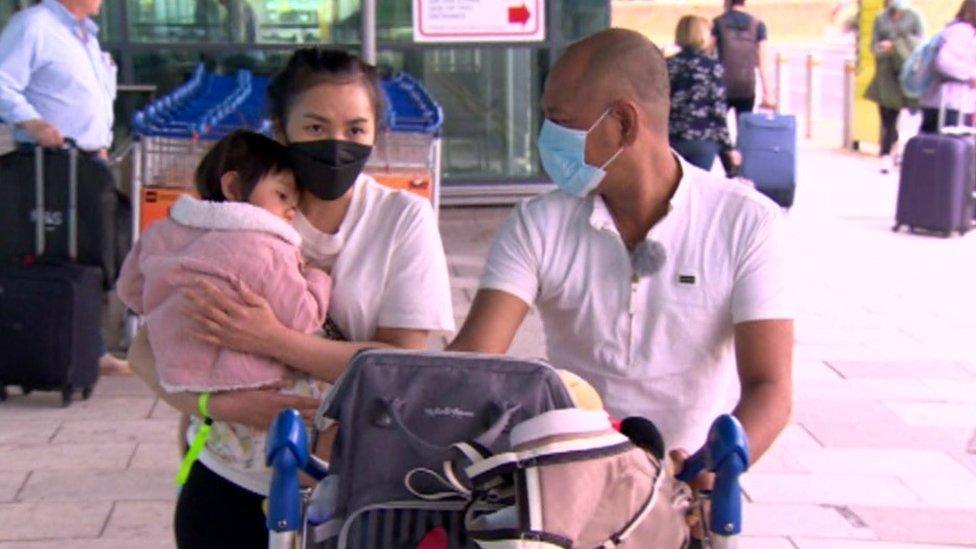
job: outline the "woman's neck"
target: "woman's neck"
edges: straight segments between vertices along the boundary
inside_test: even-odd
[[[300,209],[305,218],[318,230],[326,234],[336,234],[343,221],[348,213],[355,187],[336,200],[326,201],[306,194],[303,198]]]

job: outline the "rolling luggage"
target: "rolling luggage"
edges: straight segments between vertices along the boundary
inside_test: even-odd
[[[906,225],[912,232],[919,229],[941,233],[944,237],[950,237],[954,231],[964,235],[972,227],[974,215],[974,186],[976,182],[976,142],[970,135],[921,134],[908,141],[905,148],[900,179],[894,232]]]
[[[113,283],[122,258],[117,233],[129,231],[128,225],[119,230],[119,198],[111,170],[106,162],[79,152],[75,166],[78,184],[77,263],[101,267],[104,287],[108,289]],[[35,195],[33,186],[27,182],[33,181],[35,166],[35,152],[32,146],[22,145],[15,150],[0,157],[0,262],[17,259],[34,253],[35,239]],[[44,151],[44,170],[48,184],[45,195],[45,220],[47,232],[47,255],[53,258],[68,259],[67,217],[68,199],[66,189],[71,163],[69,149],[49,149]]]
[[[63,405],[68,407],[76,390],[81,389],[83,398],[89,397],[98,378],[98,361],[102,351],[99,332],[103,274],[99,267],[81,265],[74,262],[78,255],[78,151],[72,147],[68,150],[68,174],[66,230],[67,242],[61,245],[67,250],[67,260],[49,255],[48,235],[52,232],[44,221],[47,216],[45,184],[46,155],[53,154],[38,147],[35,151],[35,164],[32,176],[35,182],[35,212],[45,212],[45,216],[35,214],[34,251],[17,262],[0,264],[0,401],[6,398],[6,385],[19,385],[25,394],[33,390],[56,390],[61,392]],[[0,181],[0,186],[23,185],[24,181]],[[58,252],[61,247],[49,246]]]
[[[796,118],[791,115],[780,115],[773,113],[744,113],[739,117],[737,147],[743,158],[741,176],[754,182],[757,190],[770,198],[785,209],[793,206],[795,196],[797,165],[797,145]]]

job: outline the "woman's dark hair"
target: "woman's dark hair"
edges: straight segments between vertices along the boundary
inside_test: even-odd
[[[242,199],[247,200],[261,179],[269,174],[291,169],[286,148],[276,141],[264,135],[249,131],[239,130],[228,135],[215,144],[202,159],[195,172],[195,185],[198,193],[203,200],[222,202],[229,200],[222,191],[221,179],[227,172],[236,172],[240,178]]]
[[[284,125],[289,111],[296,97],[313,87],[323,83],[343,84],[361,81],[367,90],[373,104],[377,128],[385,121],[385,99],[377,69],[356,55],[345,51],[320,47],[311,47],[295,50],[284,69],[273,77],[268,87],[269,108],[272,118]]]
[[[976,27],[976,0],[964,0],[956,16],[956,19],[970,24],[971,26]]]

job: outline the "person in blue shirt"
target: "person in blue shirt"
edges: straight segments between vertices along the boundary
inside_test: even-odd
[[[97,38],[98,28],[91,18],[99,13],[101,0],[44,0],[39,4],[16,13],[0,35],[0,119],[15,126],[15,140],[24,143],[36,143],[48,147],[60,147],[68,136],[83,150],[105,156],[112,142],[113,104],[116,94],[117,68],[110,55],[102,50]]]
[[[97,38],[98,28],[91,18],[99,13],[101,0],[44,0],[40,4],[21,10],[12,17],[0,36],[0,120],[15,127],[14,137],[19,143],[38,144],[45,147],[61,147],[66,138],[72,138],[81,150],[105,158],[112,141],[113,105],[116,94],[117,68],[110,55],[102,50]],[[99,363],[102,373],[124,373],[129,371],[128,363],[104,351]]]

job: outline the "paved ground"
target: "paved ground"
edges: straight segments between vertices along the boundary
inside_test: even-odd
[[[798,266],[800,309],[795,367],[796,402],[794,422],[746,480],[746,547],[889,549],[976,545],[976,347],[976,237],[946,239],[890,233],[896,179],[878,175],[873,160],[813,149],[802,151],[799,203],[789,215]],[[170,482],[177,460],[174,414],[131,378],[104,378],[92,400],[61,410],[54,395],[18,396],[0,406],[0,547],[146,548],[171,547],[170,520],[175,490]],[[441,223],[452,267],[456,313],[460,320],[466,312],[491,235],[506,211],[500,209],[444,210]],[[512,353],[538,356],[544,353],[538,318],[531,318],[520,334]]]

